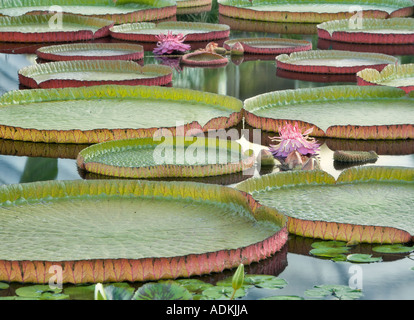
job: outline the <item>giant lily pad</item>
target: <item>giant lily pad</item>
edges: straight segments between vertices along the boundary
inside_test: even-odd
[[[176,2],[171,0],[119,0],[115,1],[109,0],[40,0],[36,1],[26,0],[11,0],[0,2],[0,14],[7,16],[15,16],[28,15],[38,13],[45,14],[43,13],[54,12],[63,13],[63,17],[67,14],[71,14],[102,18],[113,21],[116,23],[121,23],[147,21],[151,21],[163,19],[176,15]]]
[[[137,44],[105,43],[97,43],[91,44],[77,43],[75,44],[66,44],[42,47],[36,50],[36,53],[38,57],[45,60],[58,61],[81,60],[139,60],[144,58],[144,51],[143,46]]]
[[[392,56],[376,53],[358,53],[346,51],[330,50],[325,51],[319,50],[310,50],[312,51],[294,52],[289,55],[283,54],[276,57],[277,68],[292,71],[308,73],[339,74],[354,74],[368,67],[381,70],[386,66],[390,64],[394,65],[398,64],[398,59]]]
[[[379,85],[384,86],[397,87],[402,89],[408,93],[414,89],[414,63],[411,64],[395,65],[390,65],[385,68],[380,72],[374,69],[368,68],[361,71],[357,73],[357,81],[358,85]]]
[[[212,0],[177,0],[177,14],[181,8],[189,8],[196,7],[194,8],[200,7],[207,6],[212,4]],[[196,10],[194,13],[197,12]]]
[[[219,0],[219,13],[223,15],[233,17],[251,20],[283,22],[321,23],[325,21],[351,18],[357,10],[361,10],[364,17],[375,18],[384,18],[404,16],[411,16],[413,13],[413,5],[411,0],[362,0],[364,1],[346,0],[313,1],[305,0],[263,0],[259,1],[241,0]]]
[[[77,161],[78,167],[90,172],[112,176],[127,178],[183,177],[194,177],[213,176],[238,172],[251,167],[254,163],[254,159],[242,156],[240,143],[225,140],[200,137],[187,138],[181,137],[175,138],[171,137],[163,139],[146,138],[111,141],[93,145],[81,151],[78,156]]]
[[[92,86],[108,84],[123,85],[165,85],[171,83],[173,70],[168,66],[152,64],[142,66],[134,61],[110,60],[75,60],[73,61],[64,61],[50,62],[37,65],[30,65],[19,70],[18,75],[20,83],[25,86],[31,88],[58,88],[69,87]]]
[[[182,56],[181,63],[192,66],[223,66],[227,64],[228,63],[228,59],[227,58],[216,53],[200,51],[196,51],[194,52],[188,53]]]
[[[393,18],[391,19],[362,19],[359,26],[356,26],[346,19],[326,22],[318,25],[318,37],[324,39],[335,41],[368,44],[410,44],[414,43],[414,20],[411,18]]]
[[[156,42],[160,41],[155,37],[162,33],[165,34],[172,31],[172,34],[184,34],[186,42],[199,41],[208,41],[226,38],[230,35],[230,27],[222,24],[217,24],[193,22],[173,21],[168,22],[150,23],[151,22],[141,23],[134,23],[121,25],[110,28],[110,33],[113,38],[131,41]]]
[[[273,207],[288,216],[288,232],[305,237],[320,238],[326,240],[366,242],[371,243],[404,243],[412,240],[414,233],[412,202],[412,194],[414,190],[414,169],[401,167],[363,167],[344,170],[337,180],[325,172],[318,170],[313,171],[283,172],[246,180],[237,185],[237,189],[250,193],[261,204]]]
[[[244,49],[244,53],[257,54],[270,54],[274,55],[291,53],[292,52],[312,50],[312,43],[306,40],[302,40],[282,38],[264,38],[241,38],[228,40],[224,42],[224,46],[227,50],[231,50],[231,49],[235,43],[240,42]]]
[[[396,88],[368,86],[329,86],[321,88],[316,88],[278,91],[262,94],[245,100],[244,111],[246,122],[253,127],[276,133],[278,128],[288,122],[298,122],[303,129],[313,128],[311,136],[350,139],[385,139],[389,140],[414,138],[414,124],[409,120],[414,119],[413,99],[405,94],[403,90]]]
[[[23,282],[47,283],[50,277],[49,268],[53,266],[62,266],[62,283],[144,281],[183,277],[221,271],[237,266],[241,263],[248,264],[265,259],[279,250],[287,241],[286,217],[271,208],[259,205],[250,196],[232,188],[193,183],[167,182],[154,182],[135,180],[74,180],[70,181],[52,181],[0,186],[0,213],[2,224],[0,235],[2,245],[0,251],[0,280]]]
[[[51,28],[49,22],[54,16],[46,14],[44,15],[36,15],[13,17],[0,16],[0,42],[29,42],[33,43],[38,42],[42,43],[47,42],[62,42],[86,40],[105,37],[109,35],[109,28],[113,26],[113,22],[107,20],[95,18],[72,15],[62,15],[62,28]]]
[[[15,91],[4,94],[0,99],[0,137],[5,139],[29,141],[36,142],[89,144],[111,140],[144,137],[153,137],[158,131],[161,135],[174,134],[183,135],[213,129],[223,129],[233,127],[241,121],[242,102],[236,98],[193,90],[163,87],[133,86],[96,86],[92,87],[53,89],[39,89]],[[164,134],[162,128],[167,129]]]

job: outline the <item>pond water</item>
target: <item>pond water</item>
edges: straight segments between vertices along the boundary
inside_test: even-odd
[[[274,294],[303,296],[304,291],[316,285],[329,284],[351,285],[357,275],[364,294],[363,299],[414,299],[414,262],[412,256],[401,254],[385,255],[382,262],[356,265],[348,262],[335,262],[314,257],[309,254],[310,246],[313,240],[291,236],[288,243],[282,251],[266,261],[249,266],[247,272],[277,275],[289,282],[285,288],[276,290],[251,290],[244,299],[255,299]],[[232,96],[243,100],[264,93],[278,90],[320,87],[331,85],[356,84],[352,77],[305,76],[300,79],[293,74],[279,72],[276,68],[274,57],[248,57],[232,58],[225,67],[211,68],[184,67],[179,65],[176,60],[164,61],[154,57],[151,50],[146,50],[143,64],[156,63],[167,63],[174,67],[172,87],[193,89]],[[49,180],[75,180],[84,178],[77,168],[75,160],[77,153],[86,146],[63,145],[61,146],[0,140],[0,185]],[[373,165],[386,165],[414,167],[414,141],[374,142],[343,141],[331,139],[325,140],[320,139],[321,149],[319,156],[321,168],[336,177],[346,168],[333,164],[333,150],[347,147],[356,150],[375,150],[380,156]],[[36,56],[32,54],[13,54],[4,49],[0,55],[0,95],[11,90],[19,89],[17,71],[22,67],[36,63]],[[243,30],[243,23],[238,21],[232,30],[230,38],[271,36],[310,40],[315,48],[319,46],[317,36],[311,32],[307,34],[277,33],[269,32],[269,24],[258,23],[256,28],[250,21]],[[197,14],[178,15],[176,20],[218,23],[220,19],[215,1],[212,10]],[[414,55],[410,54],[396,55],[402,63],[414,63]],[[211,281],[231,275],[230,271],[219,275],[213,275],[201,278]],[[359,252],[370,253],[370,246],[358,246],[355,250]],[[272,169],[263,169],[255,175],[277,171],[276,167]],[[219,183],[231,186],[235,183],[230,179]],[[265,133],[262,138],[262,144],[269,144]],[[295,30],[306,30],[306,28],[295,28]],[[325,50],[330,48],[324,43]],[[15,283],[12,288],[20,286]]]

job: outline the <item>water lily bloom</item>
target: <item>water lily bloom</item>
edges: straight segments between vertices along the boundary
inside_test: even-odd
[[[280,157],[284,158],[294,151],[298,152],[302,155],[311,155],[316,154],[319,150],[320,145],[316,143],[315,139],[311,138],[308,135],[314,130],[311,128],[302,133],[297,122],[293,125],[287,122],[284,126],[278,128],[279,133],[279,137],[275,137],[269,138],[273,141],[280,143],[276,145],[270,145],[270,150],[275,157]]]
[[[182,53],[191,49],[190,45],[183,43],[186,37],[181,33],[177,34],[173,34],[172,31],[168,31],[166,35],[162,33],[155,37],[159,40],[157,43],[157,47],[153,51],[154,54],[163,55],[163,54]]]

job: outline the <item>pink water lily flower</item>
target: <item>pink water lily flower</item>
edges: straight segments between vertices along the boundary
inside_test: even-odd
[[[319,150],[320,145],[316,143],[315,139],[311,138],[308,135],[314,130],[311,128],[302,133],[297,122],[293,125],[287,122],[284,126],[278,128],[279,133],[279,137],[275,137],[269,138],[275,142],[280,142],[276,145],[270,145],[270,150],[275,157],[280,157],[284,158],[288,156],[291,152],[296,151],[300,153],[301,155],[316,154]]]
[[[173,34],[172,31],[168,31],[166,35],[162,33],[155,37],[159,40],[157,43],[157,47],[153,51],[154,54],[162,55],[167,54],[178,53],[182,53],[187,51],[191,48],[189,44],[184,44],[185,36],[181,33],[177,34]]]

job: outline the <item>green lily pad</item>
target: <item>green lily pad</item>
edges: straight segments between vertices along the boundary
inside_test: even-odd
[[[287,284],[286,280],[275,276],[269,275],[259,275],[247,274],[244,276],[244,280],[242,288],[247,289],[253,286],[261,288],[274,289],[284,288]],[[232,276],[217,282],[217,286],[232,286]]]
[[[365,52],[353,52],[338,50],[311,50],[309,51],[294,52],[289,55],[285,54],[276,56],[277,68],[294,72],[332,74],[354,74],[366,68],[382,69],[389,64],[397,64],[398,60],[396,57],[384,54]]]
[[[304,292],[306,296],[314,298],[330,298],[342,300],[353,300],[361,298],[364,294],[359,290],[350,288],[349,286],[341,285],[321,285],[315,286],[311,289],[309,289]]]
[[[123,285],[119,285],[114,284],[110,285],[104,286],[105,294],[106,294],[107,300],[131,300],[134,295],[134,288],[131,287],[127,284]]]
[[[408,253],[413,251],[414,249],[414,247],[410,247],[400,244],[395,244],[391,245],[382,245],[373,247],[372,249],[374,252],[383,253]]]
[[[358,85],[375,85],[391,87],[396,87],[402,89],[407,93],[411,92],[414,88],[414,63],[409,64],[397,65],[389,65],[384,68],[380,72],[374,69],[370,68],[365,69],[357,73],[357,77]]]
[[[408,139],[414,138],[412,129],[414,124],[407,119],[414,119],[413,98],[407,96],[403,90],[398,88],[373,86],[345,86],[330,86],[319,88],[309,88],[293,90],[284,90],[266,93],[245,100],[244,106],[246,122],[253,127],[272,132],[276,131],[287,122],[292,123],[298,122],[303,131],[312,128],[311,136],[316,136],[349,139],[362,139],[366,140],[377,139],[383,140]],[[394,107],[390,114],[390,105]],[[342,117],[337,117],[339,112]]]
[[[144,58],[144,50],[143,46],[137,44],[121,43],[72,43],[70,44],[64,44],[41,47],[35,51],[38,57],[44,60],[57,61],[80,60],[89,60],[93,59],[100,60],[139,60]]]
[[[110,28],[111,37],[123,40],[142,42],[157,42],[159,41],[157,37],[160,34],[166,34],[170,32],[173,34],[181,34],[185,36],[185,42],[200,41],[211,41],[217,39],[227,38],[230,33],[230,27],[223,24],[206,23],[196,22],[174,21],[166,21],[168,22],[150,23],[151,22],[124,24]]]
[[[165,0],[125,0],[113,2],[114,1],[98,0],[42,0],[34,2],[29,0],[13,0],[0,2],[0,14],[8,16],[18,16],[28,14],[35,12],[45,13],[58,10],[53,6],[58,6],[65,17],[66,13],[71,14],[103,18],[111,20],[117,23],[121,23],[143,21],[151,21],[166,18],[175,15],[176,7],[175,1]]]
[[[42,43],[51,42],[64,42],[71,41],[88,40],[105,37],[109,35],[109,28],[113,26],[113,22],[108,20],[88,17],[68,15],[62,15],[61,26],[54,28],[49,24],[54,18],[54,14],[46,14],[42,15],[33,15],[13,17],[0,16],[0,42]]]
[[[144,138],[110,141],[96,144],[84,149],[78,154],[77,161],[78,167],[89,172],[111,176],[127,178],[181,177],[194,177],[213,176],[240,172],[254,165],[254,157],[245,157],[238,142],[203,137],[185,138],[166,137],[165,139]]]
[[[94,296],[95,284],[91,284],[93,285],[81,285],[65,286],[63,290],[63,293],[69,295],[71,300],[93,300]]]
[[[0,290],[3,290],[9,288],[9,284],[2,282],[0,282]]]
[[[131,300],[192,300],[192,295],[187,289],[180,285],[172,283],[146,283],[136,291]]]
[[[318,23],[331,20],[346,19],[350,19],[354,14],[349,8],[356,7],[362,11],[363,17],[376,17],[385,18],[394,16],[394,12],[398,12],[397,16],[412,16],[412,3],[408,0],[392,1],[394,0],[358,1],[353,0],[321,1],[315,1],[293,0],[295,1],[281,0],[253,1],[243,0],[219,0],[219,13],[225,16],[251,20],[270,21],[275,22]]]
[[[343,241],[316,241],[311,244],[312,248],[341,248],[346,247],[347,243]]]
[[[288,227],[289,232],[295,234],[307,237],[329,240],[352,242],[382,243],[384,244],[409,242],[414,232],[412,202],[412,196],[414,189],[414,168],[394,167],[366,166],[368,167],[353,168],[343,171],[337,180],[325,172],[316,170],[309,172],[280,172],[263,176],[259,178],[250,178],[238,184],[235,188],[249,193],[262,204],[275,208],[287,216],[289,220]]]
[[[19,82],[23,85],[30,88],[60,88],[86,86],[107,85],[136,85],[159,86],[171,83],[173,70],[168,66],[157,64],[147,64],[143,66],[133,61],[113,60],[72,60],[70,61],[63,61],[49,62],[35,65],[31,65],[21,68],[18,72]]]
[[[350,248],[346,247],[337,247],[335,248],[318,248],[310,250],[310,254],[320,257],[333,258],[337,256],[342,254],[347,253]]]
[[[209,299],[214,300],[225,300],[230,299],[232,295],[234,290],[231,286],[213,286],[215,287],[208,288],[202,292],[202,295]],[[246,292],[242,287],[235,292],[234,299],[242,297],[246,295]]]
[[[318,30],[318,38],[334,41],[369,44],[377,43],[386,44],[411,44],[414,34],[414,21],[410,18],[395,18],[391,19],[364,19],[360,21],[362,22],[357,28],[346,19],[325,22],[317,26]]]
[[[128,281],[142,281],[165,278],[174,278],[223,271],[223,266],[234,267],[245,261],[249,263],[263,259],[273,254],[283,246],[287,239],[285,226],[286,218],[275,210],[264,206],[258,207],[253,199],[232,188],[189,182],[160,182],[140,180],[74,180],[70,181],[50,181],[0,186],[0,218],[2,222],[0,260],[0,280],[34,282],[38,279],[48,279],[48,266],[43,264],[53,259],[54,264],[62,263],[64,281],[74,283]],[[31,261],[11,276],[9,270],[11,262],[16,269],[14,261]],[[55,231],[56,222],[60,225],[59,232]],[[20,222],[16,226],[16,215]],[[35,239],[35,243],[28,245]]]
[[[15,290],[16,295],[21,296],[19,297],[34,298],[41,298],[44,294],[48,293],[49,294],[45,296],[47,297],[51,297],[50,293],[51,294],[58,294],[62,292],[62,289],[57,288],[53,289],[48,285],[34,285],[30,286],[24,286],[19,288]]]
[[[179,135],[184,135],[191,132],[207,131],[211,129],[224,129],[237,125],[242,119],[241,112],[243,104],[240,100],[232,97],[186,89],[162,87],[134,86],[121,86],[110,85],[89,87],[56,89],[12,91],[1,96],[0,101],[0,137],[6,139],[39,142],[89,144],[112,140],[146,137],[153,137],[159,133],[160,138],[173,135],[178,131]]]
[[[372,257],[372,255],[368,254],[351,254],[347,256],[347,261],[357,263],[367,263],[383,261],[381,257]]]
[[[178,279],[174,281],[188,290],[193,293],[200,293],[208,288],[213,287],[213,284],[207,283],[201,280],[197,279]]]

